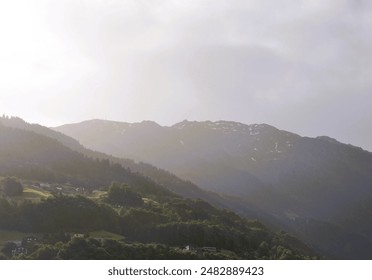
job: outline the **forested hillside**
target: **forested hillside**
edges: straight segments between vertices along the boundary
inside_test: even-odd
[[[203,199],[209,202],[215,206],[232,210],[248,218],[255,218],[264,219],[268,225],[273,226],[277,229],[283,228],[281,224],[271,215],[244,201],[237,198],[233,198],[227,195],[221,195],[203,190],[190,181],[183,180],[168,171],[159,168],[144,162],[137,162],[131,159],[115,157],[101,152],[88,149],[83,146],[76,140],[64,134],[36,124],[30,124],[17,117],[0,117],[0,121],[4,126],[11,127],[33,132],[37,134],[46,136],[56,140],[72,150],[78,152],[86,157],[92,158],[106,163],[110,162],[119,164],[126,169],[146,177],[169,190],[184,197]]]
[[[257,259],[261,258],[280,259],[312,258],[316,254],[302,243],[284,232],[274,233],[266,228],[259,221],[248,221],[229,211],[217,209],[205,201],[183,198],[145,177],[134,173],[118,164],[105,160],[92,159],[68,148],[56,140],[30,131],[0,125],[0,175],[3,181],[10,176],[16,177],[26,188],[23,193],[10,196],[3,192],[0,201],[0,233],[28,234],[32,236],[16,241],[11,237],[2,241],[1,258],[52,259],[119,259],[124,258],[143,259],[152,258],[201,259],[205,258],[214,259]],[[94,233],[102,231],[110,233],[122,238],[94,236]],[[31,190],[40,195],[40,199],[28,199]],[[188,244],[194,249],[186,250]],[[210,247],[207,252],[203,247]]]

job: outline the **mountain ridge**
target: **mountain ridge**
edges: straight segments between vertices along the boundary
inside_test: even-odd
[[[0,118],[0,125],[18,128],[40,134],[56,140],[65,146],[86,156],[92,158],[109,161],[116,164],[119,164],[132,172],[141,174],[160,185],[175,193],[184,197],[202,199],[207,201],[216,207],[228,209],[232,210],[247,218],[256,218],[261,219],[263,216],[268,226],[276,228],[283,228],[278,224],[276,220],[266,213],[242,201],[239,201],[235,198],[231,198],[225,195],[222,197],[212,192],[201,190],[198,186],[191,182],[180,179],[168,171],[160,169],[150,164],[143,162],[136,162],[131,159],[114,157],[100,152],[87,149],[76,140],[62,133],[50,129],[37,124],[30,124],[18,117],[12,117],[10,118]],[[94,120],[93,123],[111,123],[111,121],[102,120]],[[145,121],[140,123],[150,124],[154,122]]]
[[[156,242],[170,246],[182,246],[188,241],[200,246],[218,246],[234,252],[234,258],[304,258],[313,257],[313,251],[305,244],[285,233],[273,233],[257,221],[248,221],[229,211],[218,209],[203,200],[193,200],[180,197],[166,188],[137,173],[134,173],[120,165],[105,159],[94,159],[67,147],[55,139],[32,131],[34,127],[23,123],[24,128],[9,127],[0,122],[0,176],[16,176],[29,184],[43,185],[51,196],[36,202],[13,203],[11,197],[0,197],[0,228],[7,230],[34,231],[48,235],[60,231],[108,230],[123,235],[132,241],[146,243]],[[172,249],[193,258],[228,258],[227,254],[191,255],[179,249]],[[44,244],[37,244],[32,250],[30,258],[38,257],[38,250],[44,250]],[[46,257],[58,258],[60,248],[54,247],[53,254]],[[93,256],[88,258],[107,258],[111,256],[101,255]],[[68,246],[78,241],[73,239],[62,246]],[[109,195],[113,191],[124,192],[120,195]],[[153,255],[160,257],[162,252],[154,250]],[[84,195],[78,190],[84,186]],[[267,250],[261,252],[261,243]],[[96,246],[108,245],[103,241]],[[76,255],[65,258],[74,258],[80,255]],[[110,201],[105,197],[115,198]],[[93,194],[98,190],[99,196]],[[108,187],[111,181],[118,181],[113,183]],[[189,232],[185,236],[184,231]]]
[[[139,161],[145,161],[172,172],[183,179],[189,180],[206,190],[227,194],[240,199],[275,217],[295,231],[301,230],[300,235],[306,235],[307,229],[302,226],[298,229],[291,219],[319,221],[311,225],[327,224],[342,231],[343,240],[348,240],[349,233],[364,236],[367,241],[372,235],[372,221],[368,218],[372,212],[372,193],[370,185],[372,178],[372,153],[351,145],[342,143],[327,136],[313,138],[305,137],[264,124],[245,125],[240,123],[224,121],[210,122],[183,121],[168,127],[153,125],[148,129],[141,123],[123,126],[117,123],[115,129],[106,129],[103,146],[100,137],[86,127],[89,121],[82,124],[63,126],[55,129],[80,140],[86,146],[120,157],[130,157]],[[346,257],[351,254],[346,245],[333,250]],[[85,141],[87,135],[91,136],[91,143]],[[78,134],[68,130],[74,126]],[[353,241],[347,241],[348,247]]]

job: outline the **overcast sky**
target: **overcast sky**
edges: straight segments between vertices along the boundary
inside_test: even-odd
[[[163,125],[170,125],[183,120],[231,120],[246,123],[265,123],[306,136],[327,135],[372,151],[372,1],[364,0],[129,0],[64,0],[58,1],[36,0],[0,1],[0,114],[15,115],[28,121],[50,126],[96,118],[132,122],[151,119]]]

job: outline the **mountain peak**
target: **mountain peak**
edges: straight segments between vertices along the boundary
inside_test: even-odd
[[[141,126],[154,127],[159,127],[161,126],[157,123],[153,121],[149,120],[145,120],[137,124],[143,125]]]
[[[254,135],[258,135],[262,130],[271,129],[277,129],[267,124],[253,124],[249,125],[238,122],[222,120],[216,121],[199,121],[201,122],[195,121],[191,121],[185,120],[175,124],[171,127],[180,130],[187,128],[203,128],[209,130],[219,131],[223,133],[240,133]]]
[[[341,143],[335,139],[328,136],[317,136],[319,137],[315,137],[318,139],[327,141],[331,143]]]
[[[23,127],[28,124],[22,119],[18,117],[12,116],[9,117],[4,115],[1,117],[0,118],[0,123],[4,124],[3,125],[15,127],[19,128],[23,128]]]

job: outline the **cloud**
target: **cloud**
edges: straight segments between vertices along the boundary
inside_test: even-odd
[[[168,125],[183,119],[228,119],[246,122],[265,122],[306,135],[325,134],[354,143],[361,143],[372,151],[372,135],[360,129],[372,118],[368,108],[372,103],[371,89],[372,55],[372,40],[370,34],[372,27],[372,2],[365,0],[316,0],[312,1],[226,0],[119,0],[67,0],[55,2],[40,0],[1,3],[1,23],[6,44],[0,46],[0,72],[3,78],[0,82],[1,102],[16,113],[15,97],[22,98],[35,109],[29,116],[66,122],[96,117],[128,121],[151,119]]]

